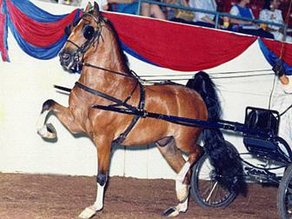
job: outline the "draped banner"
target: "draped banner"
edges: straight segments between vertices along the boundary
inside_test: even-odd
[[[259,39],[258,41],[262,52],[266,59],[272,67],[273,66],[274,66],[280,58],[284,61],[282,63],[286,73],[289,75],[292,75],[292,44],[283,43],[275,41],[264,39]]]
[[[24,51],[29,55],[39,59],[49,59],[55,57],[63,46],[67,38],[64,33],[64,28],[75,20],[79,18],[81,10],[77,9],[67,15],[53,15],[37,7],[28,0],[24,0],[20,1],[16,0],[1,0],[1,5],[5,14],[7,15],[7,19],[0,18],[1,25],[0,30],[0,37],[2,44],[0,44],[0,49],[3,60],[7,60],[7,46],[5,47],[7,40],[7,28],[8,26],[20,47]]]
[[[135,57],[141,57],[159,66],[182,71],[193,71],[211,68],[226,62],[236,57],[246,50],[257,38],[253,36],[246,36],[231,34],[227,32],[195,26],[185,25],[177,23],[133,16],[127,16],[120,14],[106,13],[105,15],[113,24],[124,46],[125,50]]]
[[[103,15],[109,19],[113,24],[117,32],[124,50],[131,55],[141,60],[162,67],[182,71],[196,71],[211,68],[217,66],[233,59],[243,53],[249,46],[255,42],[258,38],[254,36],[246,36],[219,30],[165,21],[142,17],[108,12],[103,12]],[[64,28],[69,24],[78,19],[82,13],[81,9],[76,9],[69,14],[59,15],[53,15],[37,7],[28,0],[0,0],[0,50],[3,61],[8,61],[7,48],[7,29],[9,28],[20,47],[24,51],[29,55],[39,59],[49,59],[55,57],[63,46],[67,38],[64,33]],[[267,60],[273,65],[275,59],[281,56],[286,63],[288,70],[292,64],[292,45],[282,43],[271,40],[259,39],[260,46]]]
[[[6,41],[7,37],[6,32],[7,34],[6,18],[6,14],[4,10],[3,3],[2,5],[2,0],[0,0],[0,54],[2,58],[3,61],[7,61],[8,60],[7,53],[7,43]]]

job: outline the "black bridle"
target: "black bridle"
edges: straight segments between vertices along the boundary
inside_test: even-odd
[[[78,49],[71,53],[66,53],[65,57],[63,52],[60,53],[60,57],[61,65],[66,69],[71,72],[76,73],[76,72],[80,73],[82,69],[83,64],[82,62],[84,54],[88,51],[87,50],[93,45],[93,47],[95,43],[98,44],[102,35],[101,35],[105,20],[101,17],[97,18],[93,15],[89,13],[84,13],[83,16],[71,25],[65,29],[66,34],[69,36],[71,33],[71,28],[77,26],[80,20],[86,20],[86,17],[89,16],[94,19],[94,20],[98,26],[98,30],[94,30],[96,29],[90,25],[85,25],[82,30],[83,31],[83,35],[86,40],[82,45],[79,45],[69,39],[68,38],[66,42],[71,44]],[[68,61],[64,60],[64,59],[71,60],[70,61],[68,65]]]
[[[89,13],[85,13],[80,19],[86,19],[83,17],[89,16],[94,19],[98,26],[98,30],[95,30],[92,26],[86,25],[83,28],[83,35],[86,40],[81,46],[70,40],[67,40],[67,42],[75,46],[77,50],[70,54],[73,61],[72,65],[69,70],[74,71],[81,71],[82,67],[88,67],[106,71],[113,74],[119,75],[124,77],[128,77],[136,80],[135,86],[131,92],[126,98],[125,100],[120,100],[103,92],[93,89],[79,82],[75,82],[75,86],[93,95],[95,95],[110,101],[114,103],[114,104],[107,106],[99,105],[94,103],[94,108],[99,109],[109,108],[113,106],[116,107],[121,107],[125,109],[143,111],[145,106],[145,93],[144,88],[138,76],[132,71],[129,71],[130,75],[124,72],[120,72],[98,66],[88,63],[83,63],[83,56],[92,45],[97,44],[97,46],[102,36],[102,28],[106,27],[104,18],[101,15],[97,18],[93,15]],[[117,143],[121,144],[141,117],[138,115],[134,115],[133,119],[126,129],[119,136],[113,143]],[[137,107],[131,105],[127,103],[131,98],[138,86],[140,91],[140,99]]]

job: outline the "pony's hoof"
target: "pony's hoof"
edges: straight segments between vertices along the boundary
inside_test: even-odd
[[[96,210],[92,207],[88,207],[86,208],[82,211],[78,217],[79,218],[83,219],[87,219],[91,218],[96,214]]]
[[[56,130],[52,124],[50,122],[49,124],[45,124],[45,125],[41,127],[43,128],[38,129],[38,132],[37,132],[42,138],[51,140],[56,139],[57,139],[57,134]]]
[[[176,207],[171,207],[167,209],[163,212],[162,216],[167,217],[174,217],[178,216],[180,212],[179,211]]]

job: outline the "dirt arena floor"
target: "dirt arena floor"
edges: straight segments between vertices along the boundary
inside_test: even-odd
[[[93,203],[95,196],[95,177],[82,177],[39,175],[15,174],[6,174],[0,173],[0,219],[63,219],[76,218],[83,208]],[[105,198],[105,205],[103,210],[93,218],[103,218],[107,219],[122,218],[128,219],[135,218],[161,218],[162,211],[176,203],[174,188],[174,181],[170,180],[146,180],[118,177],[112,177],[108,186]],[[200,207],[190,199],[188,212],[180,215],[178,218],[184,218],[189,219],[193,218],[202,219],[208,218],[225,219],[250,219],[254,218],[261,219],[274,219],[278,218],[276,204],[277,187],[263,187],[259,185],[249,185],[249,191],[247,197],[238,196],[234,202],[228,207],[224,209],[205,209]]]

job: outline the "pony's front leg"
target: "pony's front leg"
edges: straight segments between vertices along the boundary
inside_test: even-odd
[[[56,130],[52,124],[50,123],[46,123],[49,116],[50,116],[50,112],[54,113],[54,114],[69,131],[73,133],[77,131],[79,127],[78,128],[76,123],[74,123],[74,118],[69,109],[59,104],[53,100],[50,99],[46,101],[43,104],[40,116],[37,123],[37,131],[39,135],[45,139],[57,139],[57,134]]]
[[[85,208],[79,216],[79,218],[86,219],[93,217],[98,211],[102,210],[103,206],[104,198],[104,191],[108,178],[109,167],[110,161],[110,154],[112,141],[104,138],[101,138],[100,137],[99,141],[95,141],[96,145],[97,145],[98,165],[98,173],[96,178],[97,182],[97,188],[96,199],[93,205],[86,208]],[[101,143],[99,143],[101,139],[105,140]]]

